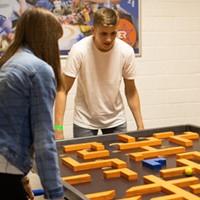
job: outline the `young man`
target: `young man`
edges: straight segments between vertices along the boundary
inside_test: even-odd
[[[66,85],[66,90],[57,92],[55,111],[55,133],[57,139],[63,139],[62,127],[67,95],[77,77],[77,92],[75,100],[75,105],[73,131],[74,137],[80,137],[96,135],[99,129],[102,129],[103,134],[117,132],[126,132],[126,123],[124,107],[120,91],[120,87],[122,79],[124,80],[125,89],[125,93],[129,107],[131,110],[135,119],[138,131],[144,128],[140,107],[140,103],[138,93],[134,82],[135,76],[135,58],[133,49],[127,44],[120,39],[116,38],[117,34],[118,16],[115,10],[108,8],[101,8],[94,14],[93,35],[85,38],[73,45],[68,57],[66,65],[64,69],[64,78]]]

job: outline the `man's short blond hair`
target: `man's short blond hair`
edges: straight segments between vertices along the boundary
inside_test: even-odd
[[[104,7],[105,8],[101,8],[97,10],[94,14],[94,18],[93,23],[94,26],[113,26],[117,25],[119,18],[118,14],[116,10],[110,8],[106,8]]]

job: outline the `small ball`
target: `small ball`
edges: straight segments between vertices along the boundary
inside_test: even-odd
[[[184,173],[185,171],[185,175],[188,176],[192,176],[193,175],[193,171],[192,167],[186,167]]]

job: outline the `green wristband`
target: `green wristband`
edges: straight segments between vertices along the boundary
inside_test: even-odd
[[[64,129],[63,125],[54,125],[54,131],[63,131]]]

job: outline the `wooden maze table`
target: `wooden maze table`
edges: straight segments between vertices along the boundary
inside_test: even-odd
[[[57,145],[62,178],[66,196],[70,200],[111,200],[109,199],[123,200],[200,200],[200,141],[199,137],[200,131],[200,127],[189,125],[176,126],[153,129],[116,134],[112,134],[68,140],[57,141]],[[154,163],[161,159],[165,160],[165,164],[160,168],[150,168],[143,163],[153,159]],[[189,166],[192,171],[192,176],[186,176],[185,171]]]

